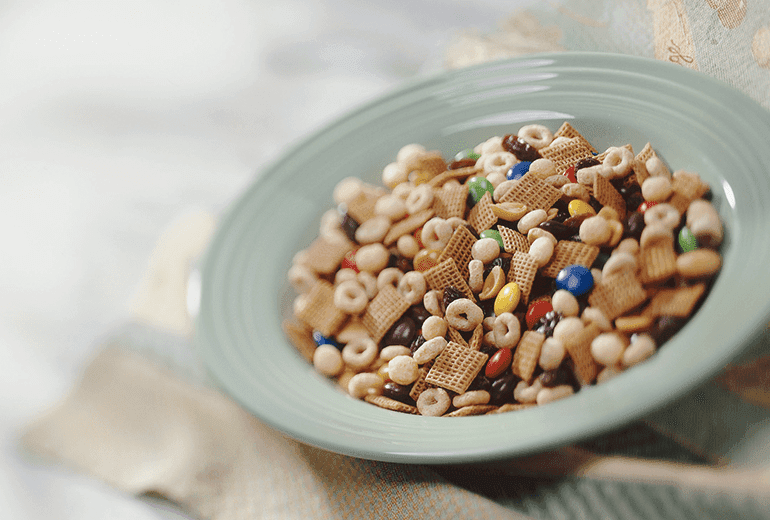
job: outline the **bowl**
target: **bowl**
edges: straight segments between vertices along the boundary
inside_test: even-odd
[[[770,317],[770,235],[765,228],[770,221],[770,114],[745,95],[709,77],[669,63],[628,56],[593,53],[555,53],[499,61],[420,79],[353,111],[288,149],[281,159],[265,169],[224,215],[202,265],[201,305],[196,324],[197,351],[222,389],[264,422],[304,443],[354,457],[392,462],[441,464],[491,461],[543,451],[603,433],[647,414],[697,386],[739,354],[763,329]],[[332,190],[338,181],[350,175],[381,185],[381,172],[405,143],[420,143],[449,157],[494,135],[510,134],[526,123],[541,123],[554,130],[567,120],[598,149],[630,143],[637,152],[649,141],[669,167],[697,172],[712,186],[713,202],[724,222],[723,267],[705,301],[691,320],[650,359],[603,384],[585,388],[572,397],[538,407],[510,413],[447,419],[399,414],[351,398],[306,362],[282,334],[281,321],[289,315],[294,294],[285,278],[294,254],[314,240],[322,213],[332,206]]]

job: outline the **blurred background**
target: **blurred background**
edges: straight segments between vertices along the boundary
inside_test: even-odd
[[[17,443],[20,428],[67,393],[105,335],[128,320],[128,307],[147,268],[147,263],[159,234],[181,215],[196,211],[221,211],[253,180],[258,170],[293,142],[333,118],[421,74],[429,74],[441,68],[446,47],[467,31],[488,31],[530,0],[509,1],[319,0],[151,0],[0,0],[0,355],[0,512],[7,519],[156,519],[185,517],[171,508],[151,499],[139,501],[71,470],[34,464],[20,454]]]

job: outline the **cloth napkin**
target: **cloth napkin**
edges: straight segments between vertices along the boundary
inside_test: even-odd
[[[265,426],[217,389],[191,347],[193,330],[189,311],[194,309],[195,264],[215,228],[215,216],[205,212],[182,215],[160,238],[131,308],[129,323],[105,336],[71,394],[25,430],[20,443],[30,457],[75,468],[132,494],[164,497],[194,518],[222,520],[292,518],[770,518],[770,332],[766,332],[741,358],[712,380],[668,406],[620,430],[572,446],[526,458],[476,466],[431,467],[364,461],[303,445]],[[622,1],[575,0],[549,3],[503,20],[495,33],[463,33],[446,49],[445,67],[458,67],[486,60],[546,50],[606,50],[665,59],[723,79],[770,109],[770,1],[626,0]]]

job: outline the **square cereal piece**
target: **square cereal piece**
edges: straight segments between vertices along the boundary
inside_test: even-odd
[[[413,384],[409,394],[412,399],[416,402],[420,394],[425,390],[431,388],[435,388],[435,385],[429,384],[425,380],[429,371],[432,366],[433,362],[431,361],[419,368],[419,375],[417,379]]]
[[[564,346],[568,353],[574,364],[576,376],[581,385],[586,385],[592,383],[596,378],[599,372],[599,367],[593,358],[590,351],[591,347],[591,342],[602,332],[594,322],[585,327],[577,334],[564,341]]]
[[[412,233],[423,225],[434,216],[434,209],[425,209],[409,216],[393,224],[383,240],[383,244],[388,247],[394,244],[401,236]]]
[[[442,187],[447,181],[455,179],[460,181],[479,173],[483,170],[475,165],[467,167],[447,170],[428,181],[427,184],[432,187]]]
[[[481,415],[486,414],[498,408],[498,406],[494,405],[488,405],[479,404],[475,405],[471,405],[459,408],[449,413],[444,414],[443,417],[455,417],[470,416]]]
[[[518,285],[521,292],[522,301],[527,304],[531,290],[537,274],[538,266],[537,262],[534,257],[527,253],[515,252],[511,259],[511,263],[507,277],[507,283],[514,282]]]
[[[594,198],[603,206],[607,206],[616,211],[622,223],[626,215],[626,202],[622,195],[618,192],[608,179],[598,174],[594,176],[593,191]]]
[[[447,327],[447,332],[448,340],[469,348],[468,343],[459,331],[451,327]]]
[[[483,337],[484,333],[482,324],[479,324],[474,330],[473,334],[468,342],[468,347],[473,350],[479,351],[482,345]]]
[[[528,253],[530,244],[526,236],[519,232],[504,226],[498,225],[498,230],[503,241],[505,251],[509,253],[521,252],[522,253]]]
[[[641,249],[639,253],[639,258],[640,268],[638,276],[640,281],[644,284],[656,283],[664,281],[676,274],[676,254],[674,250],[673,243],[662,240],[656,242]]]
[[[612,320],[639,306],[648,298],[638,278],[620,273],[606,278],[597,283],[591,292],[588,299],[590,305],[599,308],[608,319]]]
[[[523,204],[530,210],[541,209],[548,210],[563,196],[562,192],[544,181],[533,175],[526,174],[520,178],[513,188],[500,198],[499,202],[518,202]]]
[[[410,305],[391,284],[386,284],[370,302],[362,318],[362,322],[369,332],[373,340],[378,343],[386,333],[393,325],[406,311]]]
[[[488,355],[468,348],[450,341],[442,352],[435,360],[433,365],[425,378],[425,382],[458,393],[464,393],[487,362]]]
[[[315,239],[308,248],[306,258],[303,262],[312,270],[321,274],[330,274],[336,271],[344,257],[347,253],[355,248],[355,244],[347,239],[341,232],[333,239],[328,237],[320,236]]]
[[[447,170],[447,165],[440,152],[434,151],[430,151],[417,156],[406,165],[409,171],[414,174],[417,179],[426,179],[422,182],[416,182],[416,184],[420,184],[434,178]]]
[[[582,142],[587,146],[588,146],[592,154],[598,151],[592,146],[588,140],[573,127],[569,123],[565,121],[560,127],[554,134],[554,138],[565,137],[571,139],[577,139]]]
[[[512,369],[513,373],[529,384],[531,380],[539,359],[541,347],[545,340],[545,334],[529,330],[523,333],[514,353],[512,364]]]
[[[450,257],[432,268],[424,272],[423,274],[430,289],[442,291],[448,286],[452,286],[463,294],[474,303],[476,300],[466,281],[462,276],[457,267],[455,260]]]
[[[561,270],[569,265],[575,264],[590,268],[599,253],[599,247],[583,243],[566,240],[557,241],[551,260],[541,269],[541,275],[551,278],[556,278]]]
[[[654,150],[649,142],[647,142],[641,151],[636,155],[636,159],[637,159],[645,163],[650,159],[657,156]]]
[[[284,333],[297,350],[305,360],[312,363],[314,353],[317,346],[312,336],[312,330],[302,323],[296,320],[291,320],[287,319],[282,321],[282,328]]]
[[[347,204],[347,213],[360,224],[374,217],[375,215],[374,208],[377,200],[385,193],[376,188],[365,186],[356,197]]]
[[[582,137],[566,138],[566,141],[554,141],[549,145],[540,149],[539,152],[542,157],[553,161],[556,166],[557,173],[562,173],[582,159],[593,157],[596,150]]]
[[[416,406],[409,405],[381,395],[368,395],[364,397],[364,401],[377,406],[381,408],[398,412],[412,414],[417,414],[418,412]]]
[[[498,218],[491,209],[493,203],[491,194],[487,191],[479,202],[474,205],[469,214],[468,218],[468,222],[474,229],[478,233],[489,229],[497,222]]]
[[[299,304],[295,306],[295,316],[312,329],[317,330],[324,336],[331,337],[342,327],[348,316],[334,305],[334,289],[331,283],[324,280],[318,280],[309,292],[298,297]]]
[[[452,257],[461,276],[467,280],[469,276],[469,272],[468,265],[472,258],[472,247],[478,238],[464,225],[460,225],[455,231],[447,244],[438,257],[438,262],[440,263]]]
[[[675,193],[691,200],[694,200],[702,197],[708,192],[710,188],[709,184],[702,180],[699,174],[677,169],[672,176],[672,188]]]
[[[467,186],[462,185],[456,186],[445,186],[433,189],[434,195],[433,207],[435,215],[444,219],[448,219],[453,217],[464,218],[465,214],[468,191]]]
[[[705,291],[705,284],[700,283],[690,286],[682,287],[674,289],[663,289],[657,292],[652,298],[649,305],[645,309],[642,314],[651,317],[666,316],[685,317],[689,317]]]

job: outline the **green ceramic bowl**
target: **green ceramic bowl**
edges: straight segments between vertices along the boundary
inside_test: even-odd
[[[223,218],[203,264],[201,306],[196,328],[199,353],[224,391],[265,422],[306,444],[361,458],[410,463],[450,463],[486,461],[531,453],[573,442],[618,427],[673,400],[721,368],[763,330],[770,317],[770,132],[770,113],[739,92],[711,78],[672,64],[627,56],[587,53],[560,53],[501,61],[437,75],[408,85],[354,111],[300,142],[260,175]],[[583,389],[573,397],[524,411],[497,415],[443,419],[394,413],[350,398],[306,363],[283,336],[280,323],[289,314],[294,296],[285,278],[293,255],[316,237],[320,215],[332,206],[332,189],[340,179],[353,175],[379,184],[381,172],[404,144],[417,142],[450,156],[489,137],[514,132],[525,123],[542,123],[555,130],[566,119],[599,149],[629,143],[638,151],[649,141],[671,168],[698,172],[713,188],[714,202],[724,221],[727,236],[722,249],[724,266],[699,312],[653,358],[603,385]]]

